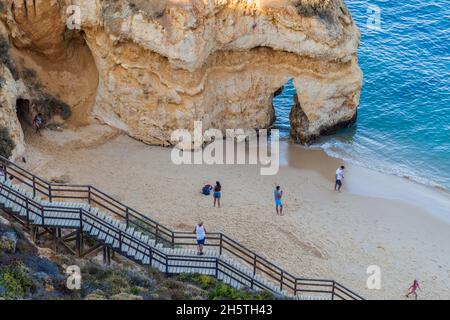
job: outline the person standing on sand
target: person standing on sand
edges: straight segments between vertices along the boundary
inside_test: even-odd
[[[203,222],[201,222],[197,225],[196,225],[194,230],[193,233],[196,234],[197,244],[197,254],[199,255],[203,255],[203,247],[205,243],[206,237],[206,230],[203,224]]]
[[[420,286],[417,280],[414,280],[412,285],[410,286],[408,290],[408,294],[406,296],[408,299],[411,294],[414,295],[416,301],[418,296],[416,290],[417,292],[417,289],[421,290]]]
[[[213,196],[214,200],[214,207],[216,207],[216,203],[218,204],[218,208],[220,208],[221,204],[220,205],[221,193],[221,185],[219,181],[216,181],[216,184],[214,188],[214,192]]]
[[[282,201],[283,191],[282,191],[280,186],[277,186],[274,192],[275,205],[276,209],[277,215],[283,215],[283,206]]]
[[[336,170],[335,183],[334,190],[340,192],[342,185],[342,179],[344,179],[344,175],[343,175],[345,167],[343,165]]]

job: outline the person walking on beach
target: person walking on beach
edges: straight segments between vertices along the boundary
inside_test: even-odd
[[[213,196],[214,200],[214,207],[216,207],[216,202],[218,206],[219,209],[221,205],[220,203],[221,195],[221,185],[219,181],[216,181],[216,184],[214,188],[214,192]]]
[[[412,285],[409,287],[408,292],[406,296],[408,299],[411,294],[414,295],[416,301],[418,296],[416,290],[417,292],[417,289],[421,290],[420,286],[417,280],[414,280]]]
[[[345,167],[344,166],[340,166],[336,171],[335,182],[334,190],[340,192],[342,185],[342,179],[344,179],[344,175],[343,175]]]
[[[203,222],[201,222],[197,225],[196,225],[194,230],[193,233],[196,234],[197,244],[197,254],[199,255],[203,255],[203,247],[205,243],[206,237],[206,230],[203,224]]]
[[[276,186],[276,188],[274,192],[274,196],[275,204],[277,215],[283,215],[283,206],[282,201],[283,191],[282,191],[280,186]]]

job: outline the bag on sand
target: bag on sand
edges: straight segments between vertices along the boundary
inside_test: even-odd
[[[212,186],[210,185],[205,185],[202,190],[202,194],[206,195],[210,195],[211,189],[212,191]]]

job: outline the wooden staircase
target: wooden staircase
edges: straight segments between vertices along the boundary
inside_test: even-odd
[[[112,254],[117,253],[143,266],[155,268],[167,274],[196,273],[213,276],[235,288],[249,287],[253,290],[266,290],[282,298],[307,300],[326,299],[363,299],[360,296],[332,280],[296,278],[222,234],[208,234],[208,242],[212,242],[206,247],[202,256],[197,255],[194,235],[173,231],[141,215],[91,186],[52,185],[3,158],[0,158],[0,167],[3,162],[4,179],[0,179],[0,206],[15,219],[30,228],[34,240],[46,232],[55,239],[55,250],[62,245],[81,257],[103,248],[104,261],[109,262]],[[75,242],[75,249],[69,247],[70,242]],[[55,199],[68,200],[60,202]]]

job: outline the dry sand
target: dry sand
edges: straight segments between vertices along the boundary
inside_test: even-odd
[[[45,131],[42,138],[27,134],[28,149],[26,166],[36,173],[49,179],[62,176],[68,177],[71,183],[94,185],[153,218],[179,231],[191,231],[196,221],[203,220],[209,232],[222,231],[294,274],[299,276],[335,279],[368,298],[385,299],[404,299],[405,291],[414,279],[418,279],[422,286],[419,299],[450,299],[450,225],[444,220],[450,208],[448,194],[422,186],[407,180],[375,173],[349,164],[342,194],[333,192],[334,171],[340,162],[327,156],[322,152],[285,144],[281,148],[282,166],[277,176],[260,176],[258,166],[242,165],[174,165],[171,161],[171,149],[146,145],[99,125],[76,129],[67,129],[62,132]],[[212,208],[212,198],[200,194],[201,185],[220,180],[223,186],[222,209]],[[371,265],[380,265],[382,274],[382,290],[368,290],[366,268]],[[276,216],[273,201],[273,186],[277,183],[282,185],[285,195],[285,217]]]

